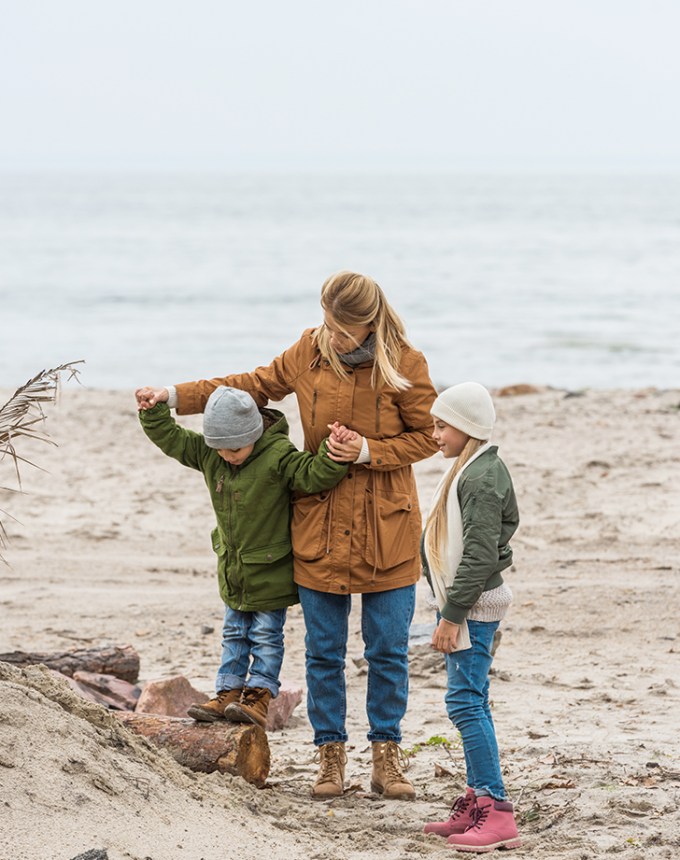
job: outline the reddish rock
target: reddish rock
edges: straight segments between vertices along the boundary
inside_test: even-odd
[[[269,731],[279,730],[285,727],[298,704],[302,701],[303,689],[300,687],[285,681],[282,681],[278,696],[270,701],[266,729]]]
[[[178,675],[167,678],[149,681],[145,684],[134,711],[138,713],[146,713],[178,717],[186,717],[189,706],[195,703],[199,704],[208,700],[209,696],[196,690],[184,676]]]
[[[539,387],[530,384],[520,383],[521,384],[509,385],[501,388],[496,391],[496,395],[500,397],[504,397],[522,395],[542,393]]]
[[[74,671],[73,680],[93,694],[99,703],[113,710],[134,710],[141,692],[140,688],[126,681],[112,675],[85,671]]]
[[[65,683],[76,693],[83,698],[94,703],[101,704],[100,700],[93,691],[84,685],[80,684],[71,677],[55,670],[51,669],[49,671],[55,676]]]

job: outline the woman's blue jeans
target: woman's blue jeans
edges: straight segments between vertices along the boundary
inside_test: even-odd
[[[500,622],[481,622],[467,620],[472,648],[445,655],[448,678],[447,692],[445,698],[449,718],[461,734],[467,773],[467,785],[474,789],[477,796],[488,795],[497,800],[505,800],[505,790],[501,774],[498,747],[489,702],[489,672],[492,662],[491,648],[495,632]]]
[[[221,664],[216,677],[216,691],[247,687],[254,688],[267,688],[275,698],[280,686],[279,677],[284,654],[284,626],[287,612],[286,608],[269,611],[243,612],[226,606],[224,619]]]
[[[362,632],[368,669],[366,708],[369,725],[368,740],[401,742],[400,722],[405,713],[408,699],[408,636],[415,605],[415,585],[362,595]],[[348,636],[348,620],[351,607],[351,596],[321,592],[299,586],[299,593],[306,626],[306,670],[308,715],[314,731],[314,742],[317,746],[332,742],[347,742],[345,667]]]

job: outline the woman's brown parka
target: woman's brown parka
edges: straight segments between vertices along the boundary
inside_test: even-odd
[[[419,544],[422,522],[411,464],[435,454],[437,447],[431,436],[432,424],[430,408],[436,396],[423,354],[405,345],[398,370],[412,385],[401,393],[391,388],[373,388],[371,384],[372,362],[347,370],[347,380],[338,377],[321,355],[313,340],[313,329],[307,329],[297,342],[266,367],[257,368],[254,372],[177,385],[177,411],[181,414],[201,413],[210,394],[220,384],[248,391],[260,406],[295,392],[301,417],[305,449],[315,453],[328,432],[328,424],[339,421],[367,438],[371,460],[367,465],[351,464],[347,476],[331,491],[295,498],[291,530],[294,556],[294,574],[296,583],[314,590],[343,594],[384,591],[416,583],[420,575]]]

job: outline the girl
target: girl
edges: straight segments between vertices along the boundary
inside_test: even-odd
[[[423,566],[438,604],[437,625],[432,638],[432,648],[445,654],[448,682],[445,700],[449,717],[462,736],[467,776],[467,793],[455,800],[448,821],[426,824],[424,831],[444,836],[451,847],[466,851],[486,852],[497,848],[514,848],[520,845],[512,804],[507,801],[501,773],[498,749],[488,697],[493,638],[513,597],[509,587],[504,583],[501,572],[513,563],[509,541],[518,526],[518,511],[511,478],[495,447],[489,443],[496,415],[489,392],[477,383],[469,382],[450,387],[438,396],[431,410],[434,420],[433,438],[446,458],[457,458],[435,491],[433,505],[426,522],[423,541]]]
[[[412,799],[416,792],[403,772],[400,725],[408,699],[408,634],[415,603],[415,585],[420,576],[419,551],[421,517],[411,464],[437,452],[430,433],[430,408],[436,396],[423,355],[409,344],[401,321],[374,279],[352,272],[340,272],[328,278],[321,288],[322,325],[304,331],[299,340],[271,363],[252,372],[153,390],[140,395],[148,405],[165,399],[183,415],[202,411],[211,392],[221,383],[249,392],[260,406],[294,392],[298,402],[306,450],[316,453],[330,426],[344,419],[356,433],[330,435],[329,457],[351,463],[347,476],[333,490],[295,499],[291,527],[295,574],[306,627],[306,674],[309,716],[321,766],[311,794],[320,799],[342,795],[346,760],[346,713],[345,662],[352,595],[361,594],[362,631],[368,668],[366,708],[372,745],[372,789],[389,799]]]

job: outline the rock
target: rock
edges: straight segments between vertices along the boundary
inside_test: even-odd
[[[108,854],[106,849],[91,849],[72,858],[72,860],[108,860]]]
[[[186,677],[179,675],[168,678],[148,681],[144,687],[134,710],[138,713],[146,713],[178,717],[185,717],[189,706],[195,703],[200,704],[208,700],[209,696],[193,688]]]
[[[87,687],[86,685],[80,684],[71,677],[64,674],[56,670],[50,669],[50,673],[66,683],[72,690],[83,698],[94,703],[101,704],[100,699],[95,695],[94,691]]]
[[[541,389],[536,386],[528,384],[516,384],[503,387],[496,391],[496,395],[500,397],[534,394],[541,393]]]
[[[280,730],[286,726],[292,715],[294,710],[302,700],[303,692],[302,688],[286,681],[282,681],[278,696],[270,701],[266,729],[270,731]]]
[[[100,704],[115,710],[134,710],[141,693],[141,688],[121,679],[111,675],[86,671],[75,671],[72,678],[81,686],[85,686]]]
[[[212,625],[203,624],[201,627],[201,634],[204,635],[208,635],[214,633],[215,629]]]

